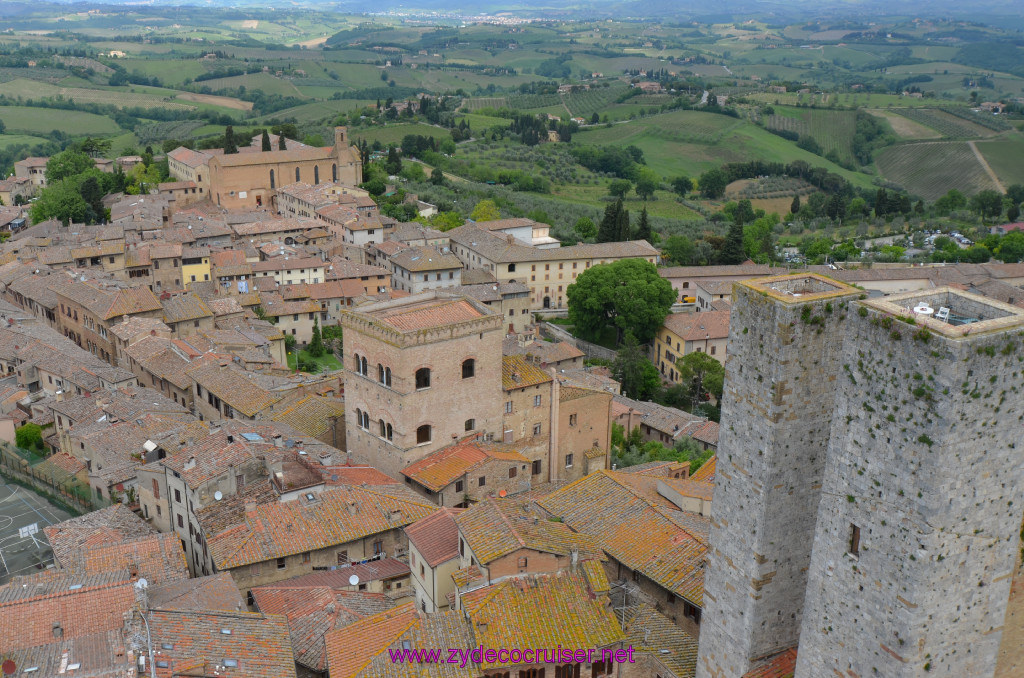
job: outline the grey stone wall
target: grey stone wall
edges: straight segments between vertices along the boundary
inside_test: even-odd
[[[739,284],[734,287],[735,302],[732,309],[715,494],[712,506],[709,560],[705,581],[704,608],[697,678],[739,678],[750,668],[751,661],[797,644],[802,618],[802,609],[833,410],[841,347],[855,290],[834,286],[832,297],[813,299],[821,290],[808,290],[802,299],[780,292],[767,292]]]
[[[847,329],[814,544],[796,674],[800,678],[840,675],[900,677],[919,676],[993,676],[1015,560],[1024,502],[1019,494],[1024,472],[1020,459],[1022,401],[1020,391],[1024,370],[1020,328],[951,337],[926,332],[858,302]],[[854,527],[859,528],[859,545],[850,543]]]

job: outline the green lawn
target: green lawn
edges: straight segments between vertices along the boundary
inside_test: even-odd
[[[16,134],[2,134],[0,137],[0,149],[15,145],[24,144],[31,146],[47,141],[45,139],[40,137]]]
[[[122,130],[111,118],[84,112],[31,107],[3,106],[0,110],[0,119],[11,132],[46,133],[56,129],[74,135],[99,134],[115,134]]]
[[[350,134],[353,139],[364,139],[371,144],[375,141],[379,141],[384,145],[400,143],[405,135],[413,134],[433,137],[439,140],[450,138],[449,130],[421,123],[392,123],[382,127],[354,128],[350,129]]]
[[[342,365],[333,354],[329,352],[318,358],[311,357],[304,349],[297,354],[304,360],[312,361],[318,365],[322,371],[333,371],[342,369]],[[288,364],[290,368],[296,369],[296,353],[293,351],[288,351]]]
[[[1024,137],[1016,133],[1012,133],[1001,138],[997,141],[980,141],[975,143],[977,147],[1005,187],[1012,184],[1024,184],[1024,163],[1021,159],[1024,155]]]

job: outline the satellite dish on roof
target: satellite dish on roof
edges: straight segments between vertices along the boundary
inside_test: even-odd
[[[218,490],[219,491],[215,491],[214,496],[215,501],[220,501],[223,497],[223,496],[222,492]]]
[[[148,587],[148,581],[144,578],[140,578],[134,585],[135,589],[143,590]]]
[[[359,582],[359,577],[354,574],[349,577],[349,581],[350,585],[354,586],[358,584]]]

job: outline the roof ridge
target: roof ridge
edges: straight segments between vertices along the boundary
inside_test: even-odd
[[[498,506],[492,497],[488,501],[492,504],[504,523],[506,524],[521,546],[525,547],[526,543],[518,531],[512,524],[502,510]]]

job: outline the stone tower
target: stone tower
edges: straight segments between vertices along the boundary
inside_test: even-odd
[[[819,275],[767,277],[735,284],[731,320],[716,483],[712,506],[709,560],[706,575],[697,678],[737,678],[748,671],[753,661],[797,644],[819,500],[840,365],[842,339],[858,290]]]
[[[795,675],[799,678],[830,676],[883,676],[887,678],[947,676],[993,677],[1024,510],[1020,489],[1024,483],[1024,466],[1021,462],[1024,367],[1024,310],[991,299],[944,288],[857,302],[844,327],[847,336],[836,387],[835,412],[818,516]],[[935,320],[926,310],[913,325],[901,320],[923,305],[936,313],[949,308],[951,324]]]

